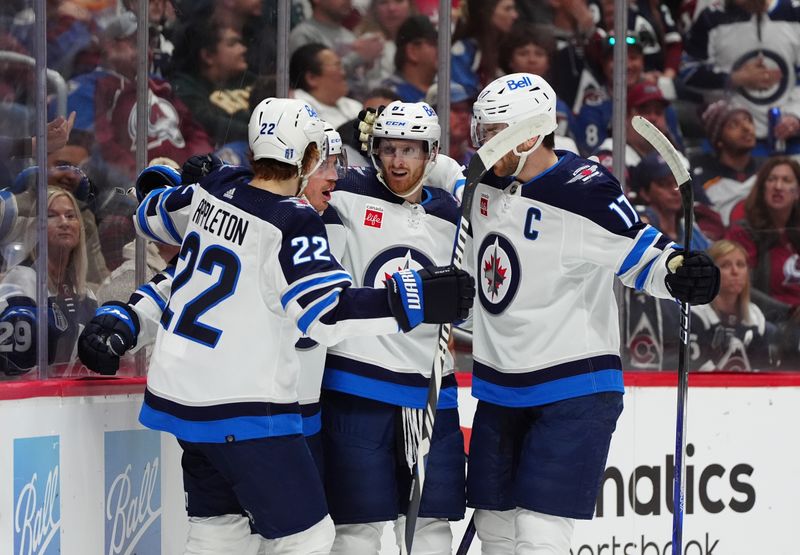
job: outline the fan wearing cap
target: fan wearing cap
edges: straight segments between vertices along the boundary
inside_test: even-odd
[[[450,82],[450,116],[449,157],[453,159],[460,164],[467,165],[476,151],[471,145],[470,140],[471,127],[470,127],[472,103],[464,88],[456,82]],[[438,95],[438,84],[434,83],[428,90],[425,101],[435,109],[437,109]]]
[[[426,92],[433,83],[437,73],[438,61],[437,30],[426,16],[410,16],[401,26],[398,32],[396,43],[397,48],[394,61],[395,73],[384,82],[383,86],[392,89],[402,102],[419,102],[425,98]]]
[[[753,155],[756,144],[755,125],[750,111],[727,100],[719,100],[706,108],[702,115],[702,119],[707,137],[714,152],[704,153],[692,160],[693,178],[696,191],[700,189],[707,198],[712,208],[720,215],[725,226],[744,217],[742,202],[753,186],[755,174],[763,163],[764,158]]]
[[[582,153],[587,156],[596,152],[610,135],[611,131],[613,107],[613,49],[616,39],[614,35],[598,31],[593,38],[587,51],[589,65],[583,72],[579,89],[573,109],[576,115],[575,122],[575,136]],[[631,95],[641,95],[647,84],[648,96],[653,97],[655,88],[659,88],[657,84],[645,78],[644,66],[643,42],[639,34],[631,31],[626,37],[628,55],[626,81],[628,89],[628,106],[631,107]],[[665,104],[665,118],[672,137],[677,141],[677,145],[682,148],[682,141],[676,113],[661,91],[661,99]]]
[[[183,450],[182,464],[189,522],[185,552],[256,554],[261,540],[250,533],[251,527],[265,539],[269,553],[327,555],[333,542],[334,531],[318,469],[305,441],[298,394],[299,364],[294,345],[303,335],[328,346],[349,337],[410,331],[422,322],[452,321],[468,310],[471,298],[468,280],[458,280],[452,271],[391,273],[389,288],[354,288],[354,278],[332,257],[323,221],[307,202],[297,198],[326,153],[324,123],[307,103],[294,99],[266,98],[255,108],[248,125],[253,171],[225,165],[191,185],[154,189],[142,200],[135,218],[138,233],[149,239],[181,246],[171,292],[164,304],[148,373],[145,400],[138,419],[146,427],[175,434]],[[89,368],[104,374],[115,374],[119,356],[135,346],[140,324],[138,313],[127,303],[108,303],[99,309],[82,335],[79,348],[81,359]],[[452,292],[442,297],[439,286]]]
[[[638,199],[645,205],[641,218],[676,243],[682,244],[683,240],[682,209],[682,203],[676,180],[664,159],[656,152],[652,152],[643,158],[639,164],[632,170],[632,184],[636,191]],[[691,250],[706,250],[711,243],[695,225],[692,239]]]
[[[667,124],[666,114],[669,103],[664,97],[658,86],[647,82],[640,82],[628,88],[626,126],[626,135],[625,162],[628,170],[638,164],[645,155],[653,151],[653,147],[631,126],[631,119],[635,116],[642,116],[653,124],[675,143],[677,142],[675,136]],[[610,170],[613,166],[612,154],[613,146],[613,137],[608,137],[601,143],[596,152],[601,163]],[[681,155],[684,164],[688,166],[688,161]]]

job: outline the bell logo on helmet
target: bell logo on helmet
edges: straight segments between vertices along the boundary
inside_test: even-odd
[[[526,76],[519,80],[507,80],[506,83],[509,90],[514,90],[516,89],[528,87],[532,85],[532,82],[528,76]]]
[[[317,112],[310,106],[307,104],[305,104],[305,108],[307,112],[310,117],[317,118],[318,116]]]
[[[427,105],[423,105],[422,107],[426,114],[431,117],[436,116],[436,114],[434,110],[429,106]]]

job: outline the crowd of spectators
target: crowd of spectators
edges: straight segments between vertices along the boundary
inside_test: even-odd
[[[627,3],[627,118],[641,114],[671,138],[692,170],[696,224],[692,248],[707,249],[724,271],[721,299],[697,312],[692,336],[694,369],[797,369],[800,362],[800,167],[793,157],[800,155],[800,7],[792,0],[633,0]],[[47,66],[66,81],[70,133],[48,145],[47,179],[53,214],[48,226],[49,284],[57,349],[50,347],[50,360],[69,361],[71,326],[80,326],[82,310],[120,294],[120,284],[131,281],[134,232],[130,217],[137,202],[125,194],[136,172],[137,38],[136,0],[47,0]],[[613,103],[614,1],[610,0],[452,0],[449,156],[466,165],[474,152],[468,131],[472,103],[484,85],[504,73],[529,72],[545,76],[558,94],[557,147],[596,157],[599,163],[611,168]],[[179,167],[193,154],[215,152],[229,163],[246,165],[247,123],[253,103],[276,92],[277,47],[275,2],[263,0],[149,0],[147,159]],[[396,100],[437,104],[438,0],[292,0],[288,52],[290,94],[306,101],[342,133],[352,163],[365,163],[350,129],[360,110]],[[34,194],[38,167],[34,160],[35,82],[32,67],[0,57],[0,323],[13,318],[18,297],[30,298],[31,291],[20,292],[36,256]],[[641,216],[678,243],[682,241],[681,203],[669,168],[629,124],[625,152],[626,194]],[[675,305],[627,292],[620,297],[623,336],[630,368],[671,368],[676,344],[670,343],[678,317]],[[9,0],[0,9],[0,53],[34,56],[35,20],[31,1]],[[49,89],[48,117],[54,127],[67,125],[55,88]],[[150,244],[147,259],[153,270],[170,254]],[[8,374],[33,366],[29,353],[24,361],[2,360]],[[75,246],[65,248],[76,225]]]

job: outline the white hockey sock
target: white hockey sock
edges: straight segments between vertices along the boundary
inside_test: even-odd
[[[571,539],[574,528],[574,519],[549,515],[523,509],[517,509],[515,518],[516,534],[516,542],[515,555],[569,555]]]
[[[481,555],[513,555],[515,542],[515,510],[500,511],[476,509],[474,515],[477,535],[481,543]]]
[[[197,517],[189,517],[189,529],[184,554],[189,555],[257,555],[261,537],[251,533],[248,519],[240,515],[223,515],[205,518]]]
[[[323,519],[306,530],[287,536],[275,539],[264,539],[263,542],[266,546],[266,552],[270,555],[328,555],[334,543],[335,527],[330,516],[326,515]]]
[[[445,519],[418,517],[416,524],[413,546],[413,555],[450,555],[452,551],[453,536],[449,521]],[[401,515],[394,523],[394,529],[398,548],[404,544],[406,519],[405,515]]]
[[[382,531],[386,524],[386,520],[381,522],[335,525],[336,536],[330,555],[378,555],[380,550]]]

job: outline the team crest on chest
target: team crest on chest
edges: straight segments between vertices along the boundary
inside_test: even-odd
[[[484,309],[493,314],[499,314],[504,311],[513,299],[517,291],[521,276],[521,269],[518,256],[512,244],[503,236],[496,234],[489,234],[483,241],[478,252],[477,282],[479,299]]]
[[[367,227],[382,228],[383,208],[376,205],[367,204],[365,208],[365,212],[363,225]]]
[[[432,261],[423,253],[409,246],[395,246],[380,252],[368,264],[364,275],[363,286],[376,288],[385,287],[385,282],[396,272],[406,269],[420,270],[425,267],[433,265]]]

